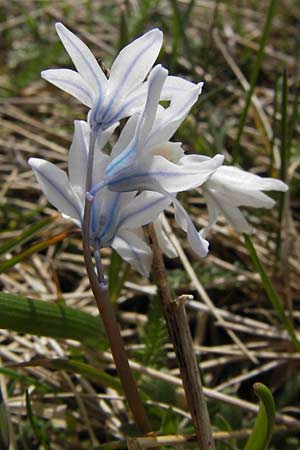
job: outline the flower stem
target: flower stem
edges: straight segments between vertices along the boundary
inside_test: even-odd
[[[193,343],[183,302],[179,300],[173,300],[171,294],[168,282],[167,275],[162,255],[153,225],[148,225],[145,229],[150,244],[153,252],[153,268],[156,280],[162,301],[169,334],[173,344],[177,359],[189,408],[192,418],[196,433],[198,445],[201,450],[215,450],[215,448],[206,402],[204,395],[200,377],[198,363],[193,348]]]
[[[102,319],[110,344],[112,354],[124,391],[127,400],[135,421],[141,432],[145,434],[151,431],[149,421],[137,389],[137,386],[130,369],[126,352],[121,335],[119,326],[116,319],[113,307],[110,301],[108,290],[108,286],[105,282],[103,274],[96,274],[91,253],[89,232],[90,228],[90,219],[93,199],[87,195],[85,203],[83,225],[82,229],[83,237],[83,254],[87,273],[100,315]],[[92,184],[92,174],[95,145],[97,137],[96,132],[91,131],[86,182],[86,192],[90,191]],[[97,270],[101,270],[101,265],[100,254],[98,245],[95,246]]]

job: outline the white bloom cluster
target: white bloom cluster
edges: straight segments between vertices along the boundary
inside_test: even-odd
[[[208,254],[208,244],[205,237],[221,212],[238,231],[248,233],[251,228],[238,208],[242,205],[269,208],[275,203],[261,191],[266,190],[286,191],[287,187],[283,182],[269,178],[265,179],[234,167],[223,166],[223,155],[217,155],[213,158],[196,155],[185,155],[181,143],[169,141],[200,95],[203,83],[196,84],[178,77],[168,75],[168,71],[160,65],[153,66],[162,45],[162,32],[157,29],[151,30],[124,48],[114,61],[108,79],[88,47],[62,24],[58,23],[56,27],[59,37],[78,71],[66,69],[50,69],[42,72],[43,78],[72,95],[89,108],[87,121],[75,121],[75,128],[72,144],[69,152],[68,175],[50,162],[36,158],[30,158],[29,162],[46,197],[60,211],[82,228],[85,197],[93,198],[91,215],[90,236],[92,242],[97,239],[101,246],[111,246],[136,269],[145,276],[149,275],[152,256],[151,250],[145,241],[142,226],[153,222],[163,251],[169,256],[176,256],[175,250],[164,233],[161,224],[161,213],[172,203],[175,209],[175,218],[178,224],[187,234],[188,241],[196,253],[202,257]],[[209,225],[199,233],[185,210],[176,197],[177,193],[202,186],[209,212]],[[95,137],[96,144],[91,177],[91,189],[86,193],[86,183],[91,136]],[[120,119],[128,119],[110,154],[102,151],[118,126]],[[162,106],[161,101],[167,101],[168,107]]]

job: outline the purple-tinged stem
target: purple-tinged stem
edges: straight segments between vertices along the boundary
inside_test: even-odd
[[[141,432],[145,434],[151,431],[150,424],[137,389],[137,386],[129,366],[128,359],[121,335],[119,326],[116,319],[114,310],[109,297],[108,286],[105,282],[103,273],[96,275],[90,247],[90,222],[93,198],[87,195],[85,203],[83,223],[82,231],[83,235],[83,254],[87,273],[96,302],[101,317],[109,340],[112,354],[124,391],[127,400],[134,419]],[[92,186],[92,177],[94,153],[97,136],[96,132],[92,131],[90,138],[86,184],[86,192],[89,192]],[[96,259],[97,269],[101,272],[100,248],[96,244]]]

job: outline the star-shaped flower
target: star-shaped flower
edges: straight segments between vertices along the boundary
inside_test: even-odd
[[[111,246],[138,271],[145,276],[149,275],[152,258],[152,252],[146,241],[141,227],[156,220],[156,229],[160,231],[160,225],[157,221],[159,215],[169,204],[170,200],[161,194],[152,192],[143,192],[139,194],[135,191],[127,192],[114,192],[105,187],[95,196],[91,214],[90,236],[92,243],[97,239],[102,247]],[[85,187],[90,131],[87,123],[83,121],[75,121],[75,131],[69,154],[68,167],[69,178],[65,172],[51,163],[42,159],[30,158],[29,162],[46,197],[63,215],[70,218],[80,227],[82,226],[85,197]],[[95,154],[93,176],[93,184],[102,179],[104,170],[110,161],[110,156],[106,155],[97,147]],[[166,236],[160,232],[160,242],[166,251],[170,253],[170,243],[166,241]]]
[[[184,155],[181,144],[168,141],[187,115],[191,107],[197,100],[203,83],[197,84],[190,83],[187,89],[178,89],[178,94],[172,98],[169,107],[165,108],[159,103],[165,82],[173,83],[172,89],[181,82],[177,79],[167,80],[168,71],[160,66],[156,66],[149,75],[147,100],[142,114],[131,117],[125,126],[111,153],[111,161],[107,166],[104,172],[104,178],[91,191],[92,196],[105,186],[114,191],[124,192],[149,190],[163,194],[172,201],[175,207],[175,217],[178,224],[187,234],[188,241],[196,253],[203,257],[207,255],[208,249],[208,242],[201,237],[195,228],[189,216],[176,197],[177,193],[197,187],[206,181],[209,177],[223,162],[223,156],[219,155],[204,161],[197,155]]]
[[[114,61],[110,70],[109,78],[107,78],[91,51],[81,40],[61,23],[56,23],[56,30],[66,50],[69,54],[77,70],[63,69],[51,69],[42,71],[42,77],[73,96],[90,108],[89,120],[92,130],[101,127],[105,130],[122,118],[129,116],[143,107],[144,102],[147,91],[145,80],[159,53],[162,44],[163,34],[159,29],[152,29],[122,49]]]

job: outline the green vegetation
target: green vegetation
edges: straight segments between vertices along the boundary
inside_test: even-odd
[[[256,230],[251,237],[239,235],[221,217],[210,237],[211,255],[203,261],[194,256],[170,215],[169,224],[178,237],[182,253],[180,258],[165,260],[173,295],[191,294],[201,307],[187,303],[187,311],[207,397],[217,450],[296,450],[300,448],[299,385],[300,230],[299,197],[300,190],[299,43],[300,8],[297,1],[240,1],[152,0],[133,2],[79,0],[54,2],[35,0],[13,2],[3,0],[0,12],[0,227],[0,385],[0,448],[14,450],[127,448],[125,437],[138,435],[127,407],[89,287],[83,263],[80,234],[72,224],[56,214],[43,196],[27,163],[29,156],[46,158],[65,169],[72,132],[69,124],[76,118],[85,118],[86,108],[40,78],[40,70],[72,65],[55,32],[54,21],[61,21],[85,41],[99,60],[109,67],[118,49],[153,26],[163,29],[165,41],[158,60],[171,71],[195,82],[205,80],[204,91],[175,138],[184,141],[186,152],[209,155],[224,153],[227,163],[238,162],[239,166],[261,175],[279,178],[289,183],[290,192],[276,196],[277,206],[272,210],[247,210],[247,217]],[[111,294],[136,378],[152,424],[158,435],[173,437],[172,447],[192,449],[196,446],[173,350],[170,344],[158,293],[151,281],[145,280],[124,263],[115,252],[104,249],[103,260]],[[200,230],[207,222],[207,212],[199,191],[180,196]],[[187,436],[184,443],[178,441],[181,435]],[[171,448],[163,441],[159,448]],[[238,339],[233,342],[229,329]],[[215,318],[222,313],[223,322]],[[212,310],[209,299],[218,311]]]

